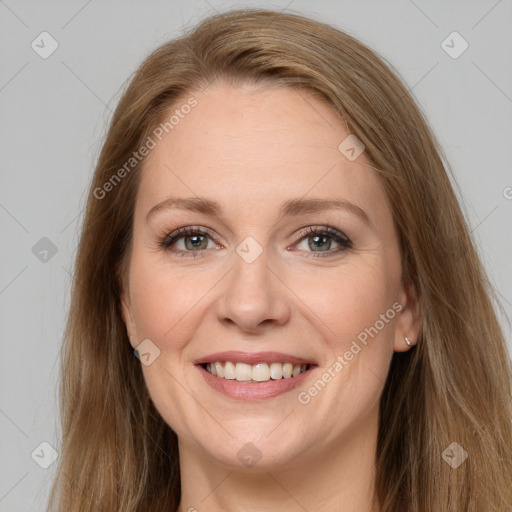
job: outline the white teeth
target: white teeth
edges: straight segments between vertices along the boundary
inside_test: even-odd
[[[283,376],[283,365],[280,363],[275,363],[275,362],[270,364],[270,377],[273,379],[281,379]]]
[[[292,376],[293,365],[290,363],[285,363],[283,366],[283,377],[286,378],[291,378]]]
[[[257,364],[252,367],[252,380],[255,380],[259,382],[267,381],[271,378],[270,371],[268,364],[264,363],[259,363],[261,364]]]
[[[206,370],[211,374],[221,378],[243,382],[253,381],[258,382],[265,382],[271,380],[279,380],[283,378],[287,379],[296,377],[307,370],[308,366],[307,364],[280,363],[276,362],[270,364],[264,363],[258,363],[254,365],[250,365],[245,363],[235,363],[227,361],[228,362],[216,362],[206,364]]]
[[[234,363],[230,362],[226,362],[224,365],[224,377],[225,379],[234,380],[235,378],[236,372],[236,368]]]
[[[219,377],[224,377],[225,374],[223,365],[219,362],[215,362],[213,366],[214,366],[216,371],[216,375]]]
[[[250,381],[252,378],[252,370],[251,365],[246,364],[242,363],[236,363],[235,368],[235,377],[237,381]]]

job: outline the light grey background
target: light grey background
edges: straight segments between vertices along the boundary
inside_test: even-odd
[[[512,4],[511,0],[433,1],[420,0],[372,1],[289,0],[285,2],[153,1],[28,1],[0,0],[0,166],[1,172],[0,205],[1,246],[0,299],[1,358],[0,363],[0,512],[43,511],[56,463],[44,470],[30,456],[43,440],[60,450],[57,410],[58,356],[69,298],[69,285],[86,191],[106,127],[124,82],[152,49],[209,14],[235,7],[260,6],[309,14],[342,28],[377,50],[399,71],[426,113],[456,175],[467,218],[504,310],[500,317],[510,345],[511,331],[506,319],[512,308],[512,234],[512,165]],[[440,43],[455,30],[470,44],[467,50],[455,60],[446,53]],[[50,33],[60,46],[44,60],[30,46],[44,30]],[[44,264],[31,250],[42,237],[48,237],[59,251]],[[48,447],[38,450],[41,460],[48,456]],[[444,43],[459,49],[461,40]]]

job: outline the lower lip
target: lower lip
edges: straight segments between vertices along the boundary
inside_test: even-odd
[[[298,376],[286,379],[279,379],[262,382],[246,382],[221,378],[213,375],[200,365],[196,365],[205,380],[211,387],[229,397],[240,400],[256,400],[272,398],[292,390],[302,384],[310,375],[315,366],[311,366],[308,370]]]

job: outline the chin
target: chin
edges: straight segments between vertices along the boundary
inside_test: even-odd
[[[201,443],[202,447],[214,459],[227,466],[239,469],[245,469],[253,471],[264,470],[271,470],[291,464],[305,449],[304,441],[299,439],[295,440],[287,434],[286,441],[278,437],[274,439],[268,438],[269,427],[266,423],[260,436],[251,436],[233,433],[233,438],[230,438],[229,442],[215,445]]]

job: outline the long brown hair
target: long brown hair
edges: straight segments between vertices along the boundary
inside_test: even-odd
[[[159,47],[144,62],[132,78],[115,111],[91,183],[74,272],[72,299],[62,352],[61,407],[62,448],[56,477],[47,511],[176,511],[181,495],[176,435],[155,410],[146,388],[139,360],[134,356],[120,311],[120,291],[129,261],[135,200],[144,160],[118,173],[178,101],[204,88],[218,78],[240,84],[245,82],[280,85],[310,91],[329,102],[363,144],[381,179],[400,238],[404,281],[414,287],[420,299],[423,322],[417,345],[405,354],[394,354],[381,402],[376,463],[377,498],[383,512],[509,511],[512,506],[512,421],[510,357],[492,304],[495,297],[478,257],[451,184],[450,170],[425,119],[397,75],[373,51],[350,36],[326,24],[297,15],[257,9],[243,9],[212,16],[184,35]],[[456,469],[446,462],[446,449],[455,441],[469,454],[466,460]]]

